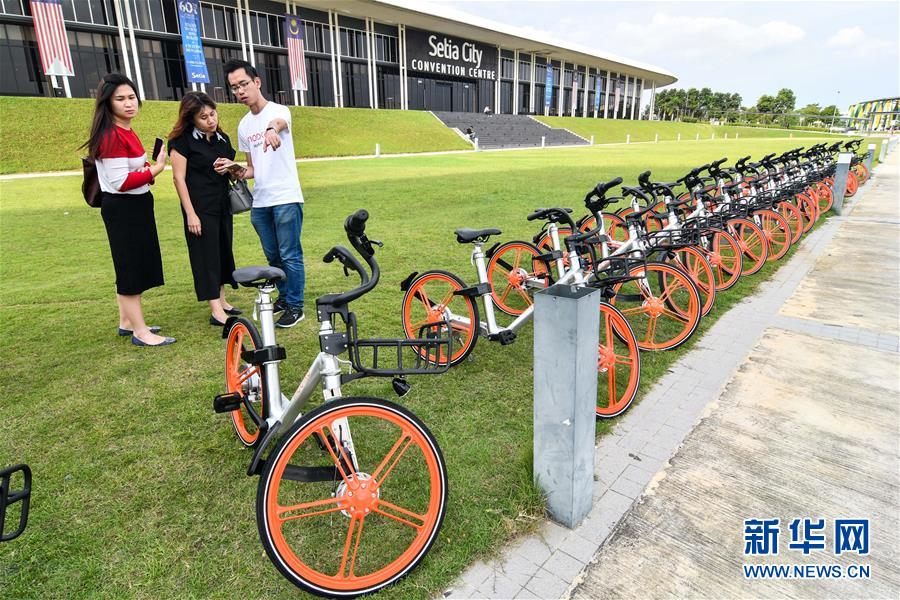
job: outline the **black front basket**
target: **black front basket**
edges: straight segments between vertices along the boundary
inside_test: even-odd
[[[358,339],[355,322],[348,328],[350,335],[348,346],[351,363],[356,371],[372,376],[400,376],[444,373],[449,369],[453,346],[452,326],[447,320],[425,324],[420,328],[415,339]]]

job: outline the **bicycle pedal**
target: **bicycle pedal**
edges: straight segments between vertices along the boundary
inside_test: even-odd
[[[515,340],[517,336],[515,332],[508,330],[502,330],[490,338],[494,340],[499,341],[501,345],[507,345],[512,344]]]
[[[237,392],[223,394],[215,396],[213,403],[214,412],[219,413],[225,413],[234,411],[240,409],[243,402],[243,399],[241,394]]]

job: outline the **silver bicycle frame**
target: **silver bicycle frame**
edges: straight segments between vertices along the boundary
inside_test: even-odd
[[[267,395],[265,399],[269,406],[269,415],[266,420],[270,428],[283,424],[289,427],[302,416],[302,409],[313,395],[316,388],[322,385],[323,397],[326,402],[342,397],[341,384],[341,364],[337,356],[324,352],[319,352],[290,399],[281,393],[279,369],[279,361],[266,362],[262,366],[263,376]],[[255,306],[254,313],[258,320],[263,346],[276,346],[276,337],[274,321],[274,307],[271,301],[271,294],[275,291],[275,286],[263,286],[258,288],[258,296]],[[330,425],[340,441],[349,449],[354,468],[359,468],[347,418],[340,418],[333,421]],[[319,336],[333,334],[333,328],[330,322],[320,323]]]

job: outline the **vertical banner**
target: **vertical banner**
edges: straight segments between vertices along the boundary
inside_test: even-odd
[[[44,74],[48,76],[74,76],[73,64],[66,33],[60,0],[31,0],[30,4],[41,61]]]
[[[595,91],[594,106],[595,114],[599,113],[600,109],[602,86],[601,79],[599,72],[596,76]]]
[[[301,21],[296,15],[285,14],[285,41],[288,52],[289,72],[291,87],[294,90],[307,90],[307,76],[305,66],[305,54],[303,33],[303,29]]]
[[[573,75],[573,82],[571,94],[571,112],[572,116],[575,116],[577,105],[577,100],[579,87],[579,78],[580,74],[576,72]]]
[[[189,83],[210,83],[201,38],[201,22],[199,0],[177,0],[178,11],[186,73]]]
[[[549,109],[551,105],[552,99],[553,75],[552,65],[548,63],[546,69],[545,97],[544,101],[545,109]]]

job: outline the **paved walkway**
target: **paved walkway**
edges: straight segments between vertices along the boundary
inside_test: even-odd
[[[491,563],[477,562],[444,595],[452,598],[743,597],[839,596],[900,597],[900,552],[898,548],[898,368],[898,339],[900,153],[893,154],[842,217],[834,217],[806,237],[794,257],[753,295],[722,316],[691,351],[597,444],[595,508],[574,531],[547,521],[538,535],[520,540]],[[741,571],[744,518],[781,518],[785,537],[790,518],[872,518],[872,580],[864,583],[843,581],[745,581]],[[779,563],[847,563],[830,555],[796,560],[783,539]],[[877,256],[854,247],[863,231],[880,251]]]

